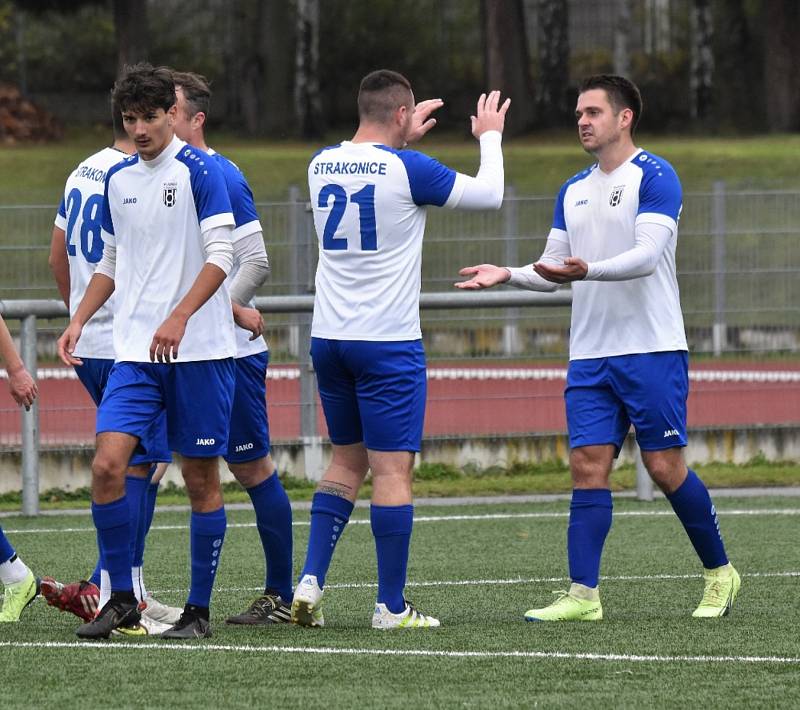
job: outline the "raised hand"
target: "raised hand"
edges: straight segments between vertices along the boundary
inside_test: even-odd
[[[406,138],[407,143],[413,143],[419,140],[430,130],[435,126],[437,122],[435,118],[430,117],[431,113],[444,105],[441,98],[424,100],[416,104],[411,121],[411,127]]]
[[[500,106],[500,91],[495,90],[485,94],[481,94],[477,102],[476,115],[471,116],[472,135],[477,139],[484,133],[491,130],[495,130],[502,133],[504,129],[505,116],[512,100],[508,97]]]

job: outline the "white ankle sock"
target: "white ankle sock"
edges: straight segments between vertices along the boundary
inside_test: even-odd
[[[8,560],[0,565],[0,581],[5,586],[18,583],[24,580],[31,571],[18,556],[16,553]]]
[[[101,569],[100,578],[101,576],[100,595],[98,606],[100,610],[110,599],[111,595],[111,588],[110,577],[108,571],[104,569]]]

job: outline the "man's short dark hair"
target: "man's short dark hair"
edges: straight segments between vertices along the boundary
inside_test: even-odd
[[[372,72],[364,77],[360,84],[358,99],[359,119],[379,123],[387,123],[391,118],[394,112],[401,106],[410,106],[412,99],[412,90],[409,80],[397,72],[383,69]]]
[[[211,92],[208,80],[203,76],[199,74],[191,72],[179,72],[175,71],[173,74],[173,80],[176,87],[180,87],[184,96],[187,110],[190,117],[202,112],[207,118],[210,110]]]
[[[175,87],[171,70],[166,67],[154,67],[148,63],[139,63],[131,66],[126,66],[121,76],[115,84],[112,93],[112,99],[115,109],[121,113],[131,111],[139,113],[144,113],[161,108],[166,111],[176,103]]]
[[[631,134],[632,136],[637,126],[643,110],[643,103],[639,89],[633,82],[621,76],[608,74],[599,74],[588,77],[582,81],[579,87],[579,94],[595,89],[604,89],[614,112],[618,114],[622,109],[627,108],[633,112],[633,119],[631,123]]]

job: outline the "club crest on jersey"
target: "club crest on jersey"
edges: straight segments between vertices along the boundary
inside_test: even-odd
[[[609,200],[609,204],[613,207],[616,206],[620,203],[624,188],[624,185],[613,187]]]
[[[163,201],[166,207],[171,207],[175,205],[176,201],[177,183],[173,182],[168,183],[163,183]]]

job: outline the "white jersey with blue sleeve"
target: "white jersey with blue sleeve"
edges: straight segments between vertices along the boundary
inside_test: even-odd
[[[218,227],[233,227],[234,221],[223,174],[217,163],[204,152],[174,139],[154,160],[145,161],[135,154],[110,170],[105,183],[106,197],[103,207],[103,239],[116,249],[114,320],[114,343],[117,361],[150,362],[149,349],[154,334],[190,289],[206,261],[203,233]],[[179,348],[179,362],[221,359],[236,356],[235,341],[230,298],[224,283],[189,320]]]
[[[81,162],[68,178],[55,220],[55,226],[65,232],[65,246],[68,258],[70,279],[70,317],[74,315],[84,295],[89,282],[103,254],[104,244],[101,233],[102,207],[106,174],[110,168],[125,158],[127,154],[116,149],[108,147],[90,156]],[[112,331],[113,321],[113,295],[85,325],[75,351],[75,356],[83,358],[114,359],[114,351]]]
[[[324,149],[312,158],[308,171],[310,196],[319,243],[319,260],[315,280],[316,290],[312,329],[312,337],[339,340],[395,341],[420,339],[419,298],[421,283],[421,255],[427,205],[444,206],[450,198],[457,174],[432,158],[415,151],[394,149],[375,143],[346,142]]]
[[[556,200],[550,240],[566,242],[563,250],[590,263],[612,258],[633,248],[636,229],[642,225],[659,225],[669,230],[671,235],[652,273],[638,278],[614,281],[583,280],[572,283],[573,296],[570,341],[570,359],[584,359],[630,354],[688,349],[685,334],[676,274],[675,257],[679,219],[682,207],[682,189],[676,173],[668,161],[638,149],[635,154],[611,173],[605,174],[596,165],[576,175],[563,185]]]
[[[235,226],[232,237],[234,243],[238,240],[263,231],[255,205],[251,189],[244,175],[235,163],[211,149],[208,154],[216,160],[224,174],[235,222]],[[236,325],[235,329],[237,353],[236,358],[245,357],[267,351],[268,347],[265,340],[262,336],[250,341],[251,332]],[[234,265],[227,279],[228,283],[232,282],[239,268],[239,264],[234,261]],[[252,300],[248,305],[254,307]]]

